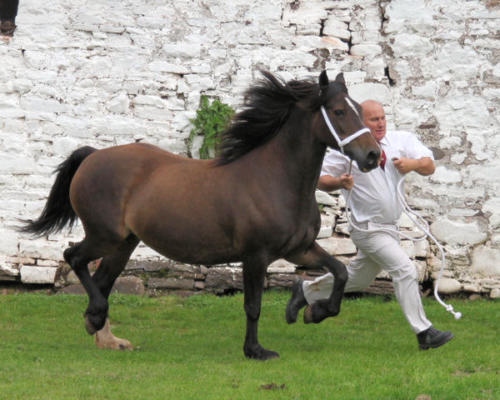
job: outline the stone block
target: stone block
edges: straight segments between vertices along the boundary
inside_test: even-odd
[[[86,292],[82,284],[76,283],[77,284],[73,284],[63,287],[60,291],[59,289],[59,293],[67,294],[82,295],[86,295]]]
[[[349,224],[347,223],[337,223],[335,227],[335,232],[338,233],[345,235],[349,235],[350,234],[349,229]]]
[[[394,288],[392,282],[387,280],[379,279],[375,279],[365,290],[364,288],[363,293],[365,293],[377,295],[393,295],[394,293]]]
[[[457,293],[461,291],[462,287],[461,283],[458,280],[450,278],[442,278],[438,281],[434,281],[434,288],[438,283],[438,292],[442,294],[453,294]]]
[[[387,86],[383,84],[369,82],[356,85],[349,87],[349,93],[351,97],[359,103],[360,103],[366,100],[371,99],[378,101],[384,104],[390,103],[391,97],[390,92]]]
[[[147,283],[148,288],[150,289],[185,290],[194,289],[194,280],[192,279],[163,278],[150,278]]]
[[[267,272],[269,274],[292,274],[294,273],[296,268],[295,264],[294,264],[283,259],[278,259],[269,265]]]
[[[318,204],[320,204],[334,207],[337,206],[337,202],[335,198],[326,192],[320,190],[316,190],[315,193],[315,197]]]
[[[484,246],[480,246],[475,248],[472,254],[472,259],[471,272],[486,276],[493,276],[500,277],[500,250]]]
[[[438,183],[448,184],[453,183],[458,183],[462,181],[462,177],[461,173],[457,170],[453,170],[444,166],[438,166],[434,174],[430,177],[431,181]]]
[[[20,270],[21,282],[28,284],[54,284],[56,276],[57,268],[46,267],[26,266],[22,266]]]
[[[293,274],[273,274],[267,278],[267,286],[265,287],[271,288],[275,287],[284,288],[291,288],[295,282],[297,277]]]
[[[36,266],[41,267],[52,267],[56,268],[59,267],[59,261],[55,260],[42,259],[38,259],[37,261],[36,259]]]
[[[403,250],[405,251],[409,258],[414,258],[415,256],[415,247],[414,242],[413,242],[409,240],[402,240],[400,244]]]
[[[374,57],[379,55],[382,53],[382,49],[379,45],[375,44],[358,44],[351,47],[351,53],[353,56],[368,57]]]
[[[14,267],[7,264],[0,258],[0,281],[15,281],[19,279],[20,273],[18,269]]]
[[[429,242],[426,240],[422,240],[420,241],[414,242],[414,245],[415,257],[421,258],[425,258],[428,256],[429,252]]]
[[[483,242],[487,237],[487,233],[480,228],[477,223],[470,223],[458,221],[454,221],[444,218],[440,218],[430,225],[431,233],[441,242],[453,245],[474,245]]]
[[[143,295],[145,292],[145,287],[143,282],[140,278],[132,276],[125,277],[119,277],[115,282],[111,293],[117,293],[139,295]]]
[[[347,40],[350,38],[351,34],[348,29],[348,25],[345,21],[340,21],[331,17],[329,17],[325,22],[323,28],[323,34],[332,36]]]
[[[327,12],[321,4],[322,3],[315,0],[311,0],[306,2],[300,2],[298,7],[289,7],[285,8],[282,18],[282,23],[286,26],[293,25],[297,25],[308,26],[312,24],[319,24],[321,20],[325,20],[327,16]]]
[[[330,224],[330,226],[321,226],[320,230],[317,236],[317,239],[322,239],[331,237],[333,233],[333,228]]]
[[[226,290],[232,290],[236,289],[243,290],[243,285],[242,272],[241,268],[223,267],[213,267],[209,268],[205,281],[205,286],[207,290],[213,291],[217,293],[222,293]]]
[[[411,34],[402,33],[395,36],[393,45],[391,45],[392,51],[400,57],[406,57],[410,55],[413,57],[424,56],[428,54],[433,50],[433,46],[430,39],[419,35],[415,35]]]
[[[354,244],[351,239],[338,237],[330,237],[332,238],[321,239],[316,242],[327,252],[332,255],[349,255],[356,254],[357,250]]]

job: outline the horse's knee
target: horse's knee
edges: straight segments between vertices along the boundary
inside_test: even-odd
[[[326,264],[331,273],[333,274],[334,278],[335,285],[340,285],[344,286],[348,279],[348,272],[346,267],[343,263],[336,259],[332,257],[333,258],[329,258]]]
[[[75,273],[81,270],[82,268],[87,267],[88,261],[82,257],[80,250],[80,246],[78,244],[68,248],[63,252],[63,256],[65,260],[69,265],[75,272]]]
[[[244,308],[248,319],[253,320],[258,320],[260,316],[260,313],[261,309],[259,306],[252,304],[250,305],[245,305]]]
[[[348,279],[348,273],[346,267],[342,263],[342,267],[338,268],[338,270],[334,276],[336,281],[344,286],[345,286],[346,283]]]

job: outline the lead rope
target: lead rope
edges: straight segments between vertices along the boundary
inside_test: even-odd
[[[435,243],[439,250],[441,257],[441,266],[434,289],[434,295],[437,301],[449,312],[453,315],[456,320],[460,319],[463,313],[454,311],[453,306],[444,302],[440,297],[438,291],[438,286],[446,263],[444,250],[442,246],[430,231],[429,225],[424,218],[409,207],[406,201],[402,190],[402,186],[404,182],[404,178],[397,184],[397,192],[398,198],[402,205],[405,213],[415,225],[424,234],[420,237],[414,238],[398,230],[382,227],[370,229],[364,229],[354,224],[351,219],[349,213],[349,203],[352,189],[348,191],[346,198],[346,208],[345,212],[347,221],[353,228],[363,232],[370,233],[376,231],[385,231],[391,233],[395,233],[400,236],[415,242],[424,240],[428,237]],[[351,175],[353,161],[351,159],[348,174]]]

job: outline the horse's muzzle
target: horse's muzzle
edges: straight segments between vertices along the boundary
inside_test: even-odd
[[[364,154],[360,152],[356,151],[346,151],[346,155],[350,158],[356,161],[359,168],[362,172],[368,172],[378,167],[380,156],[381,154],[379,149],[373,149]]]
[[[378,165],[381,153],[377,150],[372,150],[367,154],[366,159],[366,165],[362,170],[363,172],[367,172],[371,170],[376,168]]]

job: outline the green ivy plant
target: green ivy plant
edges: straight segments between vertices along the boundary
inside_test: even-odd
[[[203,136],[203,141],[199,153],[201,159],[208,159],[213,157],[216,151],[218,145],[221,139],[221,134],[228,126],[235,111],[229,105],[222,103],[219,99],[214,99],[210,105],[208,96],[202,95],[200,99],[200,106],[197,111],[196,118],[189,120],[194,125],[187,140],[187,144],[188,156],[193,157],[191,152],[194,138],[199,135]]]

